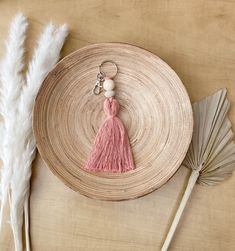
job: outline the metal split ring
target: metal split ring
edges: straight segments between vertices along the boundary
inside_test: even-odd
[[[102,62],[99,66],[99,73],[97,74],[97,78],[95,86],[93,89],[93,94],[97,95],[101,93],[103,87],[103,83],[105,79],[106,76],[111,79],[112,79],[117,75],[118,71],[118,67],[116,63],[111,60],[106,60]],[[111,76],[107,76],[105,72],[103,71],[102,66],[107,63],[110,63],[114,65],[116,69],[115,73]]]
[[[110,60],[106,60],[102,62],[99,66],[99,73],[103,74],[103,75],[108,77],[112,79],[117,75],[118,71],[118,67],[116,63],[114,61]],[[114,65],[116,69],[115,73],[113,73],[115,74],[111,76],[107,76],[105,72],[102,70],[102,66],[107,63],[110,63]]]

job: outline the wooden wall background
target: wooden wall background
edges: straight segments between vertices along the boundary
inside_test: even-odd
[[[145,48],[158,55],[170,65],[178,74],[187,88],[192,101],[197,100],[216,91],[222,87],[227,87],[229,98],[232,104],[230,112],[230,118],[235,126],[235,1],[223,0],[125,0],[39,0],[23,0],[19,1],[1,0],[0,5],[0,57],[4,49],[3,41],[6,36],[9,22],[14,15],[20,10],[29,17],[30,25],[27,43],[27,60],[31,54],[32,49],[40,32],[45,24],[52,20],[56,24],[68,23],[71,31],[61,56],[64,56],[88,44],[114,41],[131,43]],[[31,200],[31,227],[32,251],[71,251],[75,250],[88,251],[152,251],[159,250],[188,178],[188,170],[181,168],[173,178],[162,188],[145,197],[136,200],[123,202],[104,202],[92,200],[75,193],[61,183],[49,170],[38,156],[33,169]],[[235,174],[231,179],[215,187],[196,187],[191,198],[176,234],[170,250],[190,251],[195,250],[211,250],[215,251],[224,250],[235,250]],[[11,232],[6,218],[6,222],[0,238],[0,251],[14,250]]]

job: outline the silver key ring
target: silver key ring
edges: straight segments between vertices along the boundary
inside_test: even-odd
[[[106,75],[104,71],[102,70],[102,66],[107,63],[110,63],[114,65],[116,69],[115,74],[111,76],[106,76],[109,77],[111,79],[112,79],[117,75],[118,71],[118,67],[116,63],[111,60],[106,60],[102,62],[99,66],[99,73],[97,74],[97,78],[95,86],[93,89],[93,94],[98,95],[102,92],[103,87],[103,83],[105,79]]]
[[[104,71],[102,70],[102,66],[107,63],[110,63],[114,65],[116,69],[115,73],[113,74],[115,75],[110,76],[106,76],[108,77],[112,79],[117,75],[118,71],[118,67],[116,63],[114,61],[110,60],[106,60],[102,62],[99,66],[99,71],[102,75],[103,73],[105,77],[106,75]]]

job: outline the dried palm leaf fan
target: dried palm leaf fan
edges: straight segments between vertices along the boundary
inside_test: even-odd
[[[192,141],[185,159],[183,165],[192,170],[191,176],[190,176],[187,187],[170,229],[161,250],[164,251],[168,249],[179,221],[195,183],[209,185],[216,185],[231,175],[235,168],[235,145],[233,141],[233,133],[231,129],[231,123],[227,115],[230,104],[226,96],[226,89],[221,89],[213,95],[193,104],[194,119],[195,121]]]

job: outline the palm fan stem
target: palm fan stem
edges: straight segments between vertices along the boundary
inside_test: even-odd
[[[172,223],[167,235],[167,236],[161,249],[161,251],[167,251],[172,240],[177,227],[182,215],[185,208],[188,200],[190,196],[198,178],[201,170],[202,166],[198,166],[200,167],[192,171],[186,188],[180,204],[178,208]]]

